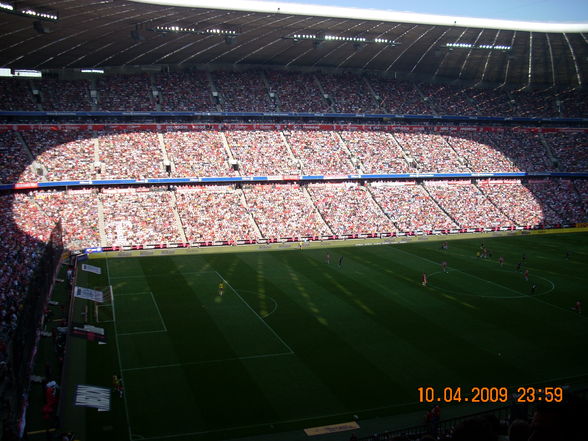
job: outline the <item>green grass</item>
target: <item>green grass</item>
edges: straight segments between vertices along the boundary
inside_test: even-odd
[[[450,241],[448,251],[440,250],[438,242],[384,246],[165,257],[149,257],[89,261],[105,270],[101,276],[79,271],[77,285],[95,288],[113,287],[114,306],[100,306],[100,314],[109,335],[107,346],[76,339],[71,345],[67,392],[72,395],[74,384],[110,385],[112,373],[123,373],[126,391],[124,398],[113,397],[113,411],[99,413],[92,409],[66,407],[65,423],[89,440],[116,439],[142,439],[186,441],[217,440],[351,421],[356,414],[361,420],[423,410],[431,405],[418,403],[417,387],[478,386],[564,385],[588,380],[588,353],[580,349],[588,334],[588,317],[570,310],[578,298],[588,305],[586,294],[588,251],[588,234],[483,239],[493,256],[488,259],[475,258],[481,240]],[[514,269],[524,253],[531,280],[527,281]],[[223,278],[227,283],[224,295],[219,297],[216,287]],[[420,286],[422,272],[429,274],[429,287]],[[448,261],[449,273],[441,272],[440,261]],[[501,254],[506,259],[503,268],[496,262]],[[332,255],[330,265],[324,260],[327,251]],[[566,249],[572,254],[569,260],[564,258]],[[344,256],[342,268],[336,263]]]

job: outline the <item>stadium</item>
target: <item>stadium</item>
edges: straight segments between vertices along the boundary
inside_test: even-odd
[[[517,440],[582,441],[588,439],[588,320],[581,306],[587,304],[588,215],[588,23],[547,23],[443,16],[365,9],[255,1],[123,0],[0,0],[0,440],[346,441]]]

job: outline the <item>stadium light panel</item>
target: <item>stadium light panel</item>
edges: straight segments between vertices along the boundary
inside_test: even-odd
[[[469,43],[448,43],[444,46],[451,49],[455,48],[478,49],[492,50],[496,50],[507,51],[512,49],[512,46],[500,45],[496,45],[486,44],[476,45]]]
[[[99,74],[103,74],[104,72],[104,70],[102,69],[81,69],[80,72],[83,73]]]
[[[12,72],[10,68],[0,68],[0,77],[13,77]]]
[[[5,2],[0,2],[0,9],[11,11],[15,10],[14,9],[14,7],[12,4]]]
[[[32,6],[13,2],[9,2],[5,0],[0,0],[0,10],[12,14],[36,18],[41,20],[56,21],[60,18],[57,10],[48,8],[39,8]]]
[[[316,43],[317,42],[330,41],[337,41],[357,43],[370,43],[394,45],[400,44],[395,41],[383,38],[372,38],[356,36],[345,36],[329,34],[323,36],[323,35],[300,33],[296,33],[282,38],[288,39],[292,39],[296,41],[303,40],[312,40]]]
[[[234,37],[238,35],[237,31],[233,29],[212,28],[200,29],[193,27],[187,27],[175,25],[165,25],[161,26],[157,26],[154,28],[148,30],[161,33],[191,33],[203,35],[209,35],[230,36]]]
[[[37,77],[42,77],[42,75],[41,71],[24,69],[20,69],[22,70],[15,70],[13,76],[18,77],[34,77],[39,78]]]
[[[38,18],[51,20],[55,21],[58,20],[58,16],[56,14],[45,12],[37,11],[33,9],[29,8],[24,9],[18,11],[22,13],[22,14]]]

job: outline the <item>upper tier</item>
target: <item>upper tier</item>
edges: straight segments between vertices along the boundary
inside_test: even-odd
[[[109,75],[85,80],[27,79],[0,79],[0,111],[167,111],[226,112],[300,112],[323,113],[382,113],[389,114],[567,118],[588,117],[588,94],[574,89],[534,91],[516,91],[503,88],[491,89],[463,88],[437,84],[414,83],[366,75],[310,73],[253,70],[245,72],[183,72],[131,75]]]

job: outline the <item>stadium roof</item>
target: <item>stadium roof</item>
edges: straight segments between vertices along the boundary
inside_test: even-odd
[[[118,0],[27,0],[29,8],[58,13],[59,20],[53,21],[5,12],[0,15],[0,67],[42,69],[151,65],[261,65],[294,68],[329,68],[367,70],[446,79],[518,85],[585,85],[588,81],[588,23],[572,24],[543,23],[451,17],[346,8],[242,1],[198,1],[180,0],[139,2]],[[0,3],[15,4],[7,0]]]

